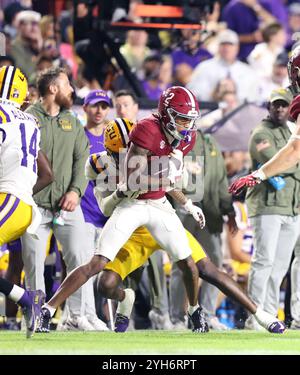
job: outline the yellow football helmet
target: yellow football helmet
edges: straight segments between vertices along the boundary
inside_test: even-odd
[[[7,250],[3,250],[5,251],[0,250],[0,272],[3,273],[7,270],[9,261],[9,251]]]
[[[0,68],[0,99],[10,101],[17,105],[18,107],[22,105],[27,95],[28,89],[27,79],[20,69],[13,66],[4,66]]]
[[[116,118],[108,123],[105,129],[104,134],[104,145],[107,151],[114,153],[119,153],[120,149],[125,148],[129,141],[129,134],[133,127],[134,127],[134,123],[129,120],[125,118]]]

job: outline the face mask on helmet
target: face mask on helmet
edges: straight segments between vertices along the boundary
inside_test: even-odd
[[[171,108],[168,108],[167,111],[170,121],[166,125],[166,129],[175,139],[180,141],[189,138],[190,132],[197,131],[196,120],[201,116],[197,110],[191,110],[186,114],[182,114]]]
[[[289,79],[294,96],[300,93],[300,47],[298,47],[293,50],[287,66]]]

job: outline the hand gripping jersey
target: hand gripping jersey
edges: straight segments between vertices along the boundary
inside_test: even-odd
[[[161,125],[159,119],[154,116],[150,116],[150,117],[140,120],[130,133],[129,137],[131,142],[140,147],[149,150],[152,156],[148,157],[148,161],[150,162],[152,157],[160,157],[169,155],[173,149],[171,145],[170,145]],[[184,156],[188,154],[193,148],[195,144],[196,138],[196,132],[192,132],[186,139],[181,141],[178,145],[176,149],[181,150]],[[139,196],[138,199],[158,199],[162,198],[165,194],[165,190],[161,189],[154,191],[149,191],[146,193]]]
[[[32,196],[32,189],[36,182],[37,178],[37,159],[40,141],[40,132],[37,124],[37,120],[31,115],[23,112],[12,105],[6,104],[0,102],[0,192],[12,194],[29,205],[35,205]]]

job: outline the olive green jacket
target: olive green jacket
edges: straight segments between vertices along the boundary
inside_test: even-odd
[[[53,210],[57,210],[59,201],[64,194],[69,191],[74,191],[78,193],[80,197],[84,194],[87,184],[84,171],[86,161],[89,156],[89,144],[82,125],[70,110],[62,110],[58,116],[53,117],[47,114],[40,102],[30,106],[26,111],[32,114],[38,119],[41,133],[41,139],[40,148],[47,156],[54,172],[54,182],[35,195],[34,199],[38,206]]]
[[[223,229],[223,215],[227,215],[229,213],[234,214],[234,209],[232,205],[232,198],[228,191],[228,185],[227,174],[223,156],[214,138],[209,135],[204,135],[198,130],[196,143],[192,151],[187,155],[192,157],[199,156],[203,156],[204,183],[203,199],[198,204],[202,209],[206,218],[206,225],[210,233],[221,233]]]
[[[246,200],[249,217],[259,215],[274,214],[294,216],[299,214],[300,184],[300,169],[298,164],[280,175],[284,178],[286,184],[281,190],[277,190],[272,186],[268,180],[264,181],[260,184],[248,190]],[[286,145],[291,135],[289,128],[286,125],[282,126],[274,122],[268,117],[262,121],[260,125],[255,128],[251,136],[249,144],[249,150],[251,158],[253,170],[257,169],[261,163],[263,164],[272,158],[280,149]]]
[[[24,73],[28,80],[32,75],[32,74],[36,72],[36,56],[31,50],[28,44],[25,42],[19,37],[16,38],[16,39],[12,41],[11,50],[11,54],[15,61],[15,66],[19,67],[23,73]]]

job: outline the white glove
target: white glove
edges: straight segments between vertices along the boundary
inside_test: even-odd
[[[205,216],[201,208],[193,204],[193,203],[190,198],[184,205],[185,210],[191,214],[198,223],[199,221],[200,228],[202,229],[204,228],[206,223]]]
[[[169,164],[169,171],[168,178],[171,182],[172,185],[176,185],[174,184],[179,181],[182,177],[183,167],[183,155],[182,151],[178,150],[175,149],[170,155]]]
[[[127,190],[127,184],[124,182],[122,182],[117,185],[117,191],[121,193],[121,195],[125,198],[132,199],[136,199],[141,193],[141,191],[133,191]]]

